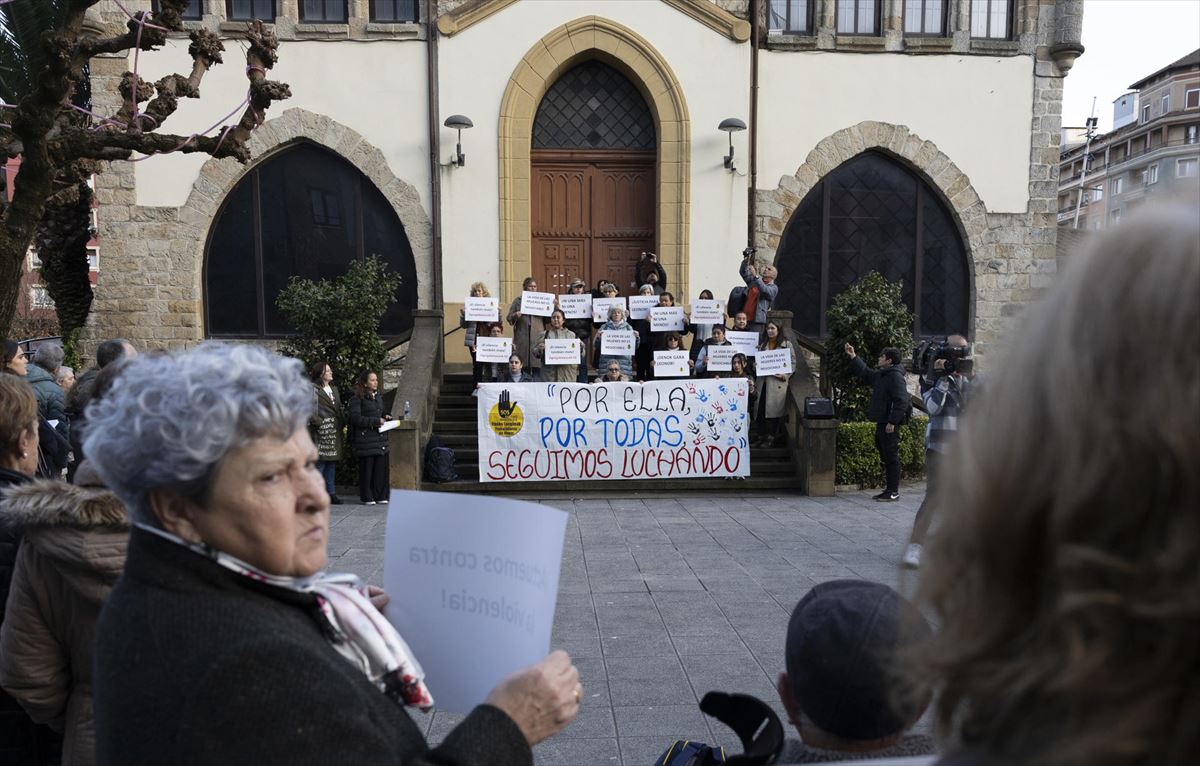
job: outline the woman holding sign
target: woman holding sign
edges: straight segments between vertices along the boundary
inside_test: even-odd
[[[464,344],[468,347],[472,360],[472,366],[473,382],[476,387],[483,381],[487,375],[489,367],[488,363],[476,361],[476,338],[488,336],[491,322],[487,321],[467,321],[466,316],[466,308],[460,310],[460,326],[466,330]],[[471,285],[470,292],[470,298],[487,298],[491,296],[484,282],[476,282]],[[493,321],[498,319],[498,315],[493,317]]]
[[[756,404],[756,423],[759,435],[756,446],[770,447],[779,443],[783,436],[783,422],[786,411],[786,400],[788,384],[792,372],[771,374],[760,374],[757,379],[758,402]],[[790,368],[794,370],[797,362],[795,350],[783,336],[782,329],[778,323],[772,320],[767,322],[758,348],[759,352],[786,349],[790,350],[791,362]]]
[[[567,343],[573,343],[576,350],[575,357],[582,359],[582,345],[574,333],[565,327],[565,314],[561,309],[555,308],[550,316],[551,328],[544,333],[535,351],[535,356],[543,362],[542,381],[548,382],[567,383],[577,382],[579,364],[555,363],[557,354],[565,352]],[[550,348],[548,353],[547,346],[550,341]]]
[[[621,374],[630,377],[633,372],[633,358],[640,341],[637,333],[625,319],[625,310],[618,305],[612,305],[608,313],[608,321],[599,329],[594,342],[600,353],[599,358],[598,369],[606,369],[611,361],[619,363]],[[605,345],[603,337],[607,333],[611,334],[609,343]],[[617,342],[619,335],[620,343]]]
[[[108,598],[96,629],[94,692],[97,761],[105,765],[325,763],[484,766],[522,766],[533,763],[531,745],[552,736],[575,718],[582,694],[577,672],[566,653],[558,652],[504,680],[432,750],[406,708],[429,710],[438,691],[426,687],[419,659],[376,607],[386,596],[368,591],[356,576],[326,574],[330,507],[305,424],[313,409],[312,394],[298,363],[256,346],[207,343],[186,352],[138,357],[123,369],[119,385],[90,410],[85,449],[101,478],[130,512],[133,521],[124,571]]]
[[[566,328],[574,333],[580,342],[582,350],[588,348],[592,330],[592,321],[588,316],[570,319],[566,319],[565,324]],[[582,279],[575,277],[571,282],[568,291],[570,295],[587,295],[586,284]],[[588,383],[588,362],[586,355],[581,358],[581,362],[578,368],[577,383]]]
[[[537,339],[544,330],[546,321],[545,317],[524,314],[521,310],[523,296],[519,295],[513,300],[506,318],[513,329],[513,353],[519,356],[525,368],[532,372],[539,366],[532,352]],[[531,276],[523,280],[523,292],[538,292],[537,280]]]

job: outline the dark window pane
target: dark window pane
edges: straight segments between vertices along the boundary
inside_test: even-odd
[[[258,335],[256,269],[255,264],[253,214],[253,178],[248,176],[241,180],[227,198],[217,218],[209,241],[206,266],[207,300],[209,322],[207,331],[211,335]]]
[[[933,191],[901,164],[872,151],[851,159],[829,174],[806,195],[787,224],[777,254],[780,290],[778,307],[794,312],[794,326],[805,335],[821,334],[821,306],[828,307],[837,295],[870,271],[876,271],[891,281],[902,281],[903,300],[914,311],[917,247],[922,248],[920,330],[921,334],[966,333],[970,296],[965,248],[951,214]],[[921,226],[918,232],[917,205],[922,205]],[[823,271],[822,259],[828,257],[828,272]],[[828,228],[828,242],[821,239]],[[828,284],[823,296],[822,281]]]
[[[346,0],[303,0],[301,7],[301,20],[311,22],[327,22],[338,23],[347,21]]]
[[[247,20],[258,19],[273,22],[276,14],[273,0],[227,0],[227,17],[234,20]]]
[[[540,103],[533,128],[532,147],[536,149],[623,149],[652,150],[656,148],[654,121],[644,99],[632,83],[616,70],[598,61],[589,61],[570,70],[553,84]]]
[[[418,20],[416,0],[371,0],[371,20],[382,22],[414,22]]]
[[[384,336],[396,336],[411,330],[413,325],[412,312],[417,306],[417,278],[412,250],[403,227],[386,198],[369,181],[363,180],[363,212],[364,256],[379,255],[391,271],[395,271],[400,275],[402,282],[396,293],[396,302],[385,313],[381,321],[380,334]]]
[[[359,175],[354,168],[330,153],[310,146],[301,146],[265,164],[260,171],[260,200],[266,333],[271,334],[288,332],[284,316],[275,304],[276,298],[292,276],[315,280],[335,278],[343,274],[358,254],[358,221],[356,215],[346,215],[342,212],[358,210]],[[313,202],[314,195],[322,199],[323,225],[315,220]]]

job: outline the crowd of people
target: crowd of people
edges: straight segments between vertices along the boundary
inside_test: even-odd
[[[468,321],[465,310],[460,313],[460,325],[465,331],[464,343],[472,356],[473,384],[533,382],[585,383],[646,382],[667,378],[655,373],[655,351],[687,351],[687,372],[680,378],[745,378],[748,382],[755,421],[754,444],[771,447],[785,441],[786,392],[791,373],[757,375],[752,352],[734,354],[728,370],[713,368],[708,350],[713,346],[733,346],[726,334],[729,330],[754,334],[758,340],[752,345],[755,351],[790,349],[794,371],[798,362],[797,350],[786,338],[783,326],[767,318],[778,292],[776,267],[756,265],[752,250],[747,250],[739,272],[746,286],[735,289],[726,305],[726,322],[714,323],[685,322],[680,330],[654,330],[650,318],[631,319],[628,306],[610,305],[601,322],[588,318],[567,318],[555,298],[555,307],[549,317],[533,316],[521,312],[522,296],[515,297],[501,322]],[[644,253],[637,267],[637,296],[655,296],[659,307],[676,307],[676,297],[666,289],[669,277],[654,253]],[[512,353],[507,363],[478,361],[476,351],[478,337],[511,338]],[[579,364],[551,364],[546,362],[546,342],[573,339],[579,344]],[[606,332],[633,332],[633,349],[627,352],[604,351],[603,337]],[[621,298],[621,291],[612,280],[600,279],[590,294],[593,299]],[[589,294],[585,281],[576,277],[569,282],[568,295]],[[488,287],[482,282],[473,283],[468,294],[474,298],[492,297]],[[537,279],[528,276],[522,283],[522,291],[538,292]],[[713,301],[712,290],[701,290],[697,299]]]
[[[530,766],[534,747],[572,723],[584,693],[572,659],[560,650],[505,679],[433,749],[407,710],[428,710],[437,703],[410,648],[379,611],[389,596],[352,576],[325,573],[331,500],[325,463],[338,459],[341,410],[328,364],[311,369],[257,346],[208,343],[187,351],[141,354],[117,340],[71,390],[81,417],[58,429],[73,400],[39,393],[23,355],[6,343],[0,392],[0,683],[0,761],[6,764],[377,763]],[[917,519],[926,552],[913,603],[886,585],[854,579],[820,583],[799,599],[788,622],[777,693],[797,734],[778,762],[811,763],[939,752],[937,766],[1186,766],[1200,753],[1200,640],[1200,471],[1200,358],[1146,340],[1200,335],[1200,221],[1181,208],[1165,208],[1124,224],[1069,268],[1045,299],[1029,310],[1006,355],[959,423],[931,426],[926,447],[939,454],[926,520]],[[378,433],[377,373],[358,377],[350,429]],[[71,483],[40,454],[43,432],[81,445]],[[924,393],[944,411],[964,401],[945,364]],[[937,724],[934,738],[911,731],[927,709]],[[53,383],[55,352],[45,351],[33,361]],[[887,382],[894,360],[885,353],[871,383]],[[618,358],[600,368],[610,381],[627,374]],[[517,380],[528,374],[519,355],[508,371]],[[886,402],[880,422],[886,435],[893,407]]]

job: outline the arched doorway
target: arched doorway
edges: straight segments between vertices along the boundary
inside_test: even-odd
[[[631,288],[641,251],[655,250],[655,181],[656,135],[653,116],[637,88],[615,68],[595,59],[569,69],[549,88],[539,104],[532,131],[531,162],[531,272],[543,290],[565,293],[572,278],[581,277],[589,286],[606,277],[626,292]]]
[[[820,180],[801,201],[786,226],[776,254],[780,291],[777,308],[793,311],[793,326],[803,335],[825,337],[825,313],[834,298],[863,275],[875,270],[891,281],[902,280],[905,303],[916,316],[915,335],[969,334],[970,290],[967,251],[952,214],[935,190],[908,168],[880,152],[867,151],[847,161]]]
[[[205,324],[207,337],[268,338],[287,336],[291,331],[274,301],[293,275],[312,280],[333,279],[345,274],[351,263],[376,254],[403,279],[394,303],[381,319],[380,334],[390,338],[402,337],[412,330],[412,310],[417,307],[417,280],[413,253],[403,226],[387,199],[360,171],[338,155],[305,140],[271,155],[244,175],[225,198],[211,226],[205,250],[204,274]]]

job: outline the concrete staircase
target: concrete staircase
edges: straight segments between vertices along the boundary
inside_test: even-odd
[[[588,481],[478,482],[477,400],[472,396],[473,385],[470,373],[448,373],[443,376],[432,432],[455,452],[456,470],[461,480],[445,484],[423,483],[422,488],[426,490],[473,493],[536,493],[645,492],[721,490],[738,492],[755,491],[800,492],[801,482],[790,448],[751,448],[751,477],[744,480],[731,480],[720,478],[639,479]]]

